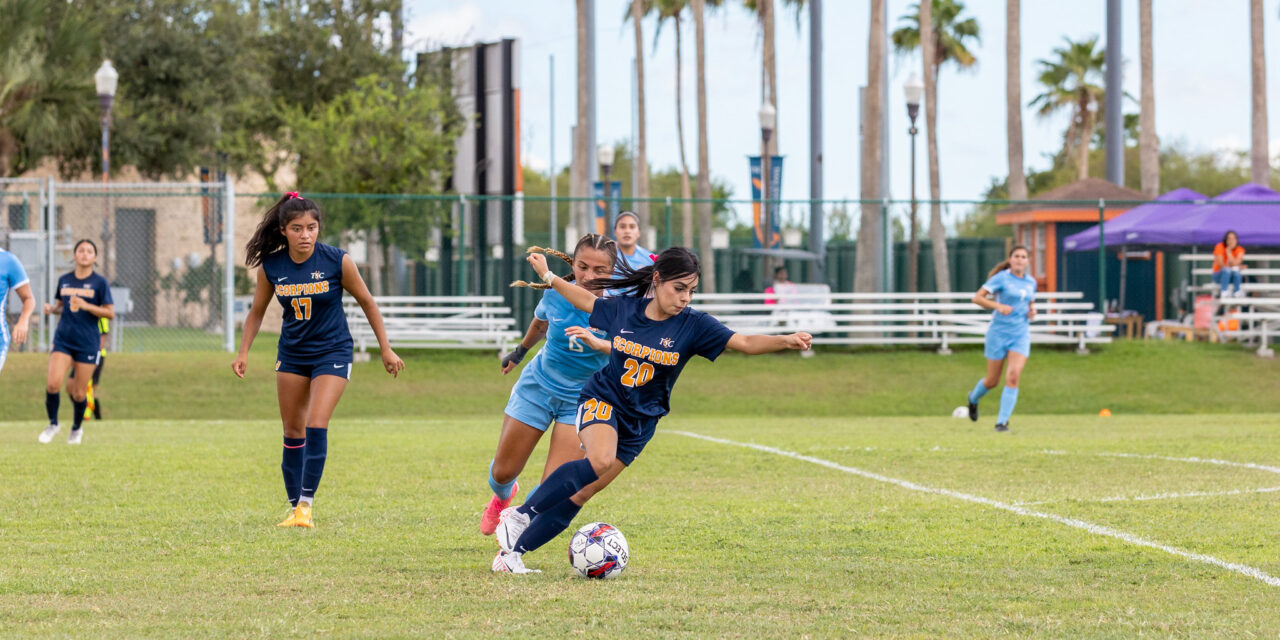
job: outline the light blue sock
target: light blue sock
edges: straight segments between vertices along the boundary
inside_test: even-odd
[[[987,394],[989,390],[984,384],[983,379],[979,379],[973,390],[969,393],[968,397],[969,403],[977,404],[981,398]]]
[[[1002,391],[1000,407],[997,423],[1007,425],[1017,403],[1018,393],[1018,388],[1013,388],[1006,386]]]
[[[502,500],[508,500],[511,496],[511,490],[517,479],[513,479],[508,483],[500,483],[495,480],[492,474],[493,461],[491,461],[488,478],[489,484],[495,496]]]

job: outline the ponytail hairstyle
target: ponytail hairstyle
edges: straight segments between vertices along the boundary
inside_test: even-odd
[[[323,215],[317,203],[294,192],[290,192],[283,195],[265,214],[246,246],[246,263],[248,267],[259,266],[267,256],[287,248],[287,240],[283,232],[288,223],[310,212],[323,227]]]
[[[1030,253],[1026,246],[1020,245],[1014,245],[1010,251],[1007,258],[996,265],[988,274],[988,279],[994,276],[999,272],[1009,268],[1011,263],[1009,258],[1017,251],[1020,250]]]
[[[686,248],[680,247],[670,247],[657,256],[653,264],[634,270],[628,267],[625,262],[619,264],[617,269],[623,276],[618,279],[598,278],[585,283],[588,289],[630,290],[626,295],[643,298],[649,295],[654,286],[654,274],[661,281],[677,280],[692,275],[700,275],[700,263],[698,257]]]
[[[615,241],[603,235],[597,234],[588,234],[581,237],[574,248],[574,256],[585,247],[601,251],[609,258],[611,268],[616,264],[618,254]],[[542,253],[559,258],[573,267],[573,257],[553,249],[531,246],[525,252],[529,254]],[[511,282],[510,287],[524,287],[541,290],[550,289],[551,285],[543,283],[532,283],[522,280]],[[563,279],[570,282],[574,281],[575,276],[571,270]]]

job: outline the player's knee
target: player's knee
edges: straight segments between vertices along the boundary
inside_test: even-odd
[[[56,394],[60,392],[60,387],[59,383],[55,381],[56,382],[47,382],[46,387],[46,392],[52,394]]]
[[[587,458],[597,476],[603,476],[612,466],[617,456],[611,452],[608,453],[588,454]]]
[[[494,480],[500,484],[506,484],[516,479],[522,469],[517,465],[511,463],[494,460],[491,470],[491,474]]]
[[[1009,372],[1006,376],[1005,382],[1005,386],[1008,387],[1014,388],[1018,387],[1020,379],[1020,373],[1014,372]]]
[[[991,389],[998,385],[999,381],[999,376],[990,376],[983,379],[983,384],[986,389]]]

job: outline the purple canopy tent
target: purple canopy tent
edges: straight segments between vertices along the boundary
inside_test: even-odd
[[[1190,189],[1180,188],[1164,194],[1152,201],[1134,208],[1106,222],[1103,228],[1106,246],[1157,244],[1165,243],[1151,238],[1161,235],[1161,229],[1174,220],[1189,215],[1198,206],[1206,202],[1207,197]],[[1067,236],[1062,243],[1066,252],[1097,250],[1099,237],[1098,226],[1094,225],[1086,230]]]
[[[1263,246],[1280,246],[1280,193],[1258,184],[1246,183],[1216,197],[1206,204],[1196,207],[1188,214],[1170,222],[1164,230],[1159,244],[1198,245],[1215,245],[1220,242],[1228,230],[1236,231],[1241,245],[1246,247]]]

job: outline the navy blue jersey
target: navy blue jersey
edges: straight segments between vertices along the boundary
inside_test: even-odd
[[[105,278],[95,272],[83,279],[75,277],[74,271],[61,276],[57,282],[56,297],[62,304],[61,316],[54,337],[56,344],[72,351],[97,353],[100,348],[98,322],[99,318],[86,310],[72,311],[70,299],[76,297],[97,306],[113,304],[110,288]]]
[[[268,280],[273,287],[276,298],[283,308],[283,321],[278,347],[278,360],[296,363],[324,362],[352,362],[353,342],[346,320],[342,304],[342,261],[346,251],[321,243],[316,243],[311,256],[302,263],[294,262],[285,248],[263,258],[262,267]]]
[[[597,299],[590,317],[590,325],[612,336],[612,351],[607,365],[593,375],[582,390],[582,396],[605,400],[628,416],[658,418],[668,413],[670,394],[678,376],[691,357],[697,355],[713,360],[723,351],[734,332],[710,315],[687,307],[679,314],[663,321],[655,321],[645,317],[644,308],[652,299],[627,296]]]

